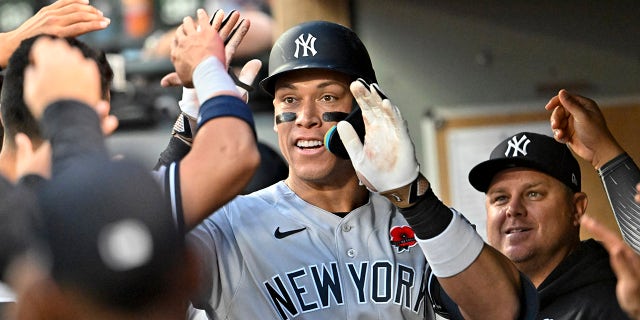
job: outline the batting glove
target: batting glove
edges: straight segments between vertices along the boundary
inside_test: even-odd
[[[337,124],[337,130],[361,182],[371,191],[378,192],[391,200],[396,206],[403,207],[411,206],[415,197],[423,194],[428,189],[429,185],[425,178],[419,174],[419,166],[415,154],[415,149],[408,132],[408,128],[397,107],[391,103],[389,99],[381,97],[381,91],[377,84],[367,85],[364,80],[359,79],[351,84],[350,89],[362,111],[365,125],[365,134],[364,145],[360,140],[354,128],[347,121],[342,121]]]
[[[179,106],[182,113],[192,120],[196,120],[198,116],[199,106],[200,104],[198,100],[196,90],[192,88],[183,87],[182,97],[179,102]]]

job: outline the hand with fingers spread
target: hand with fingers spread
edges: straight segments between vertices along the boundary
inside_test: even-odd
[[[40,119],[46,107],[50,104],[59,100],[66,99],[77,100],[91,106],[97,106],[101,99],[100,78],[97,63],[89,58],[85,58],[79,49],[70,47],[64,39],[54,39],[47,37],[41,37],[33,45],[30,55],[32,63],[25,71],[24,88],[24,99],[30,110],[36,119]]]
[[[210,20],[204,9],[198,9],[196,22],[190,17],[185,17],[182,25],[178,27],[172,47],[171,59],[176,69],[176,75],[171,74],[164,77],[160,84],[165,86],[182,84],[187,87],[192,87],[192,77],[195,67],[206,58],[213,56],[223,63],[227,70],[237,47],[248,30],[250,25],[248,20],[239,21],[239,12],[232,11],[225,20],[223,10],[218,10]]]
[[[102,12],[90,5],[88,0],[59,0],[41,9],[33,16],[27,20],[15,30],[5,33],[0,33],[0,63],[0,67],[6,66],[12,53],[18,46],[22,40],[41,34],[48,34],[63,37],[76,36],[106,28],[110,23],[110,19],[103,16]]]
[[[552,111],[550,118],[551,127],[554,133],[554,138],[558,141],[566,144],[579,156],[588,161],[597,169],[612,159],[624,152],[608,128],[604,117],[598,106],[593,100],[561,90],[558,94],[549,101],[545,107],[546,110]]]
[[[224,11],[218,9],[209,21],[207,28],[211,29],[219,35],[215,40],[223,39],[224,47],[224,61],[224,69],[229,71],[229,67],[237,48],[249,29],[251,23],[247,20],[240,20],[240,14],[236,11],[232,11],[225,17]],[[178,49],[172,51],[172,58],[176,55],[174,63],[177,71],[166,76],[161,80],[161,85],[166,86],[170,86],[183,85],[183,95],[179,104],[182,112],[192,121],[197,119],[200,102],[193,87],[192,78],[193,74],[185,74],[189,71],[179,71],[179,64],[175,64],[179,57],[177,55],[185,54],[185,52]],[[251,86],[261,67],[261,60],[255,59],[246,63],[242,69],[237,80],[244,84]],[[190,26],[190,18],[187,17],[184,24],[177,29],[176,34],[176,41],[181,38],[187,44],[187,38],[181,37],[180,30],[192,30]],[[198,26],[195,28],[202,30],[202,21],[209,18],[203,10],[198,10]],[[246,102],[248,101],[248,91],[244,88],[240,86],[235,86],[242,99]],[[216,58],[220,59],[219,50]]]
[[[369,85],[360,79],[351,84],[350,89],[362,111],[365,125],[365,140],[363,145],[356,132],[347,121],[338,122],[337,129],[354,167],[361,181],[372,191],[383,192],[405,187],[415,181],[419,174],[419,167],[416,157],[413,143],[409,135],[408,128],[397,107],[392,104],[389,99],[382,99],[378,85],[376,84]]]
[[[620,305],[632,319],[640,319],[640,255],[631,248],[620,238],[616,234],[594,219],[585,215],[581,220],[581,225],[587,230],[593,233],[602,243],[609,252],[611,266],[617,277],[616,294]]]
[[[176,31],[174,40],[172,44],[171,56],[171,60],[174,65],[177,74],[182,84],[186,87],[193,87],[192,77],[195,69],[199,64],[209,57],[213,57],[223,63],[225,62],[225,54],[223,41],[218,31],[209,25],[209,17],[203,9],[198,9],[197,14],[197,20],[195,21],[190,17],[185,17],[182,24]]]

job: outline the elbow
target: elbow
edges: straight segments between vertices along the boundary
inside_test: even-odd
[[[503,319],[505,320],[522,319],[520,301],[515,301],[508,299],[498,299],[491,303],[493,307],[489,308],[481,307],[473,312],[467,312],[461,308],[460,310],[462,315],[464,319],[471,319],[469,320],[478,319]],[[495,307],[496,305],[500,305],[499,309]],[[496,302],[501,301],[503,302]]]
[[[251,176],[253,175],[258,168],[260,164],[261,160],[260,154],[258,150],[257,146],[254,142],[252,149],[251,147],[250,149],[245,151],[241,156],[244,160],[246,168],[247,171],[251,172]]]
[[[233,167],[233,169],[229,168],[235,171],[248,182],[257,170],[260,164],[261,160],[260,154],[255,139],[252,138],[250,141],[246,141],[243,143],[237,144],[233,147],[227,148],[226,151],[234,154],[227,153],[226,159],[234,159],[228,165]]]

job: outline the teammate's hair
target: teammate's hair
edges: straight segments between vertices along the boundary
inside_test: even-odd
[[[14,147],[14,141],[15,135],[19,132],[25,133],[37,146],[42,140],[41,134],[38,127],[38,123],[30,112],[24,101],[23,94],[24,73],[30,62],[30,50],[36,40],[41,36],[56,37],[48,35],[39,35],[24,40],[15,51],[10,58],[5,74],[2,89],[0,93],[0,110],[4,127],[4,134],[8,140],[7,145]],[[75,38],[70,37],[65,39],[71,46],[80,49],[85,57],[95,60],[99,69],[101,81],[101,93],[103,99],[109,100],[110,84],[113,78],[113,72],[107,60],[105,55],[102,51],[92,48],[85,43]]]

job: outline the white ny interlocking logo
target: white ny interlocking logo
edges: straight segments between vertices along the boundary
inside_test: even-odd
[[[306,57],[306,56],[310,55],[308,53],[309,50],[311,52],[312,56],[315,56],[317,52],[315,48],[315,44],[316,38],[310,34],[306,34],[308,35],[306,40],[304,39],[304,35],[302,34],[295,40],[296,46],[296,50],[293,57],[298,58],[300,47],[302,47],[304,51],[302,56]]]
[[[511,150],[513,147],[513,154],[510,156],[514,157],[518,156],[518,153],[520,153],[524,156],[528,155],[527,154],[527,150],[526,150],[528,145],[531,141],[525,136],[527,135],[523,135],[520,139],[521,140],[517,140],[515,135],[512,137],[511,141],[508,142],[508,147],[505,153],[505,156],[508,157]]]

